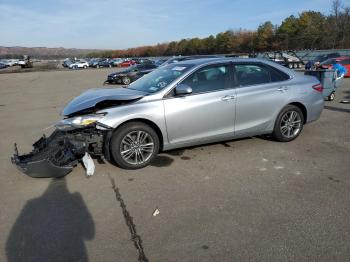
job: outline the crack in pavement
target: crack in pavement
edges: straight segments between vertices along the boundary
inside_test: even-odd
[[[120,208],[121,206],[126,225],[128,226],[131,236],[131,240],[132,240],[138,252],[138,261],[141,262],[149,262],[144,252],[142,244],[142,240],[140,236],[140,235],[137,234],[136,227],[133,221],[133,219],[128,210],[121,195],[118,187],[116,187],[115,180],[109,175],[108,175],[110,179],[111,185],[112,183],[112,188],[115,193],[117,201],[120,203]]]

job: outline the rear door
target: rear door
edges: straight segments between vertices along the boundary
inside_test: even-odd
[[[204,143],[213,139],[234,135],[235,99],[235,89],[233,88],[231,79],[232,73],[232,66],[230,63],[216,64],[203,67],[199,69],[185,79],[182,83],[192,87],[192,94],[182,96],[178,96],[174,93],[169,94],[164,100],[165,116],[169,141],[174,144],[199,143]]]
[[[273,124],[277,116],[277,115],[287,102],[291,92],[289,82],[290,77],[286,74],[270,66],[260,63],[239,63],[233,65],[234,71],[234,80],[237,86],[236,97],[236,109],[235,134],[237,135],[258,133],[270,128]]]

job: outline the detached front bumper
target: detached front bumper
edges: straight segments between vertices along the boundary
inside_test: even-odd
[[[37,178],[52,177],[62,177],[71,172],[74,167],[78,164],[86,152],[96,156],[102,156],[104,153],[104,140],[106,133],[106,131],[96,129],[94,126],[89,128],[79,129],[68,131],[62,131],[56,130],[48,137],[43,136],[38,141],[33,144],[33,150],[28,154],[19,155],[16,143],[15,146],[15,153],[11,159],[12,163],[16,165],[20,171],[29,176]]]

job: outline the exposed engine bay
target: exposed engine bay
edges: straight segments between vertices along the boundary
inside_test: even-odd
[[[56,129],[49,137],[43,136],[33,144],[33,150],[27,154],[20,155],[16,143],[15,146],[15,152],[11,159],[12,163],[14,164],[25,174],[32,177],[61,177],[67,175],[82,159],[86,153],[96,157],[104,158],[110,161],[109,152],[109,141],[113,131],[110,127],[99,124],[98,120],[102,118],[106,114],[97,112],[103,109],[122,105],[134,102],[143,97],[145,93],[139,91],[122,88],[115,89],[111,88],[89,89],[72,100],[63,110],[63,114],[65,118],[55,124]]]

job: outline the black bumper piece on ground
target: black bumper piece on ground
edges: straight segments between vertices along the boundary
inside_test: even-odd
[[[19,156],[16,144],[15,145],[15,153],[11,159],[14,164],[19,168],[19,170],[30,177],[39,178],[55,177],[56,178],[65,176],[72,171],[84,155],[87,152],[97,155],[103,155],[103,142],[104,134],[94,128],[88,128],[90,129],[73,130],[75,131],[64,132],[56,130],[48,137],[43,136],[43,137],[33,144],[33,151],[28,154],[20,155]]]

